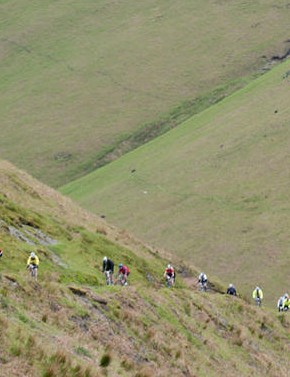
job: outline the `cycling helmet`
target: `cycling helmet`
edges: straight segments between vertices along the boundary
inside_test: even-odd
[[[122,268],[123,266],[123,264],[121,262],[119,265],[119,268]]]
[[[288,293],[285,293],[284,296],[285,298],[289,298],[289,297]]]
[[[234,287],[232,283],[230,283],[229,286],[230,288]]]
[[[35,253],[33,252],[31,252],[30,256],[31,258],[35,258]]]
[[[168,264],[167,268],[171,268],[171,266],[172,265]]]
[[[108,258],[105,256],[103,259],[104,262],[107,262]]]

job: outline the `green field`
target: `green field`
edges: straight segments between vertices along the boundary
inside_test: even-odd
[[[290,323],[288,313],[278,313],[265,307],[259,308],[242,297],[235,298],[224,295],[226,284],[211,276],[211,290],[205,293],[199,292],[195,283],[198,270],[190,264],[171,259],[177,271],[177,285],[171,289],[164,287],[163,272],[168,260],[165,256],[143,245],[127,233],[115,229],[54,191],[7,163],[0,161],[0,246],[4,251],[0,261],[0,327],[1,377],[148,377],[186,376],[212,377],[221,376],[287,377],[289,360]],[[101,270],[102,259],[105,254],[118,263],[122,261],[130,266],[129,287],[106,286]],[[38,281],[33,281],[28,275],[25,267],[28,256],[33,249],[40,258]],[[44,235],[49,238],[49,243],[43,244]]]
[[[11,161],[52,186],[60,186],[93,170],[106,160],[114,159],[124,152],[177,124],[183,119],[205,107],[243,85],[245,80],[261,73],[261,69],[268,65],[272,55],[282,55],[289,47],[290,25],[289,21],[290,11],[287,1],[234,1],[150,0],[136,3],[131,0],[122,1],[36,0],[0,1],[0,124],[1,128],[0,151],[2,157]],[[130,138],[118,148],[117,144]]]
[[[274,305],[277,292],[288,290],[290,281],[288,272],[290,211],[289,197],[290,83],[289,77],[290,64],[288,60],[238,92],[194,117],[175,129],[131,153],[87,176],[64,187],[62,191],[95,213],[106,216],[107,221],[128,230],[148,243],[167,249],[207,271],[209,275],[213,274],[239,285],[244,293],[249,292],[252,286],[258,284],[265,288],[268,304]]]

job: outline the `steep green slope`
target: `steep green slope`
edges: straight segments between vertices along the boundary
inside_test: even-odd
[[[289,166],[290,74],[290,61],[288,60],[240,91],[186,122],[174,130],[103,168],[64,187],[62,191],[78,201],[85,207],[99,214],[105,214],[110,222],[127,229],[148,242],[172,250],[178,255],[189,260],[208,272],[235,282],[245,294],[249,294],[251,287],[258,284],[265,288],[267,304],[274,306],[278,294],[289,288],[290,281],[288,272],[290,212],[289,203]]]
[[[249,1],[241,0],[235,1],[149,0],[137,3],[132,0],[121,1],[45,0],[13,0],[0,2],[0,72],[0,121],[1,127],[0,150],[1,156],[24,168],[42,180],[54,186],[59,186],[96,168],[108,152],[112,152],[108,159],[114,158],[127,149],[141,143],[165,129],[171,127],[190,114],[228,94],[237,86],[243,85],[241,78],[254,74],[267,64],[273,55],[283,55],[289,48],[290,27],[289,22],[290,9],[286,0]],[[123,144],[117,153],[114,148],[133,134],[133,138]],[[212,93],[218,85],[224,85],[217,92]],[[144,126],[153,121],[153,127]],[[205,100],[197,100],[204,96]]]
[[[128,247],[122,246],[121,232],[114,243],[105,235],[114,229],[104,224],[101,234],[98,221],[91,215],[79,209],[78,226],[74,225],[77,206],[6,163],[0,162],[0,189],[0,239],[4,254],[0,260],[0,376],[53,377],[65,377],[128,376],[141,377],[174,375],[179,376],[273,376],[287,376],[288,370],[290,340],[289,331],[290,325],[288,314],[274,314],[263,308],[257,308],[240,298],[227,297],[219,293],[224,289],[221,284],[212,280],[212,290],[208,293],[200,293],[192,283],[196,270],[177,262],[178,282],[176,288],[170,289],[165,288],[161,278],[165,260],[157,253],[142,245],[132,238],[127,238]],[[100,264],[104,254],[129,264],[131,268],[130,285],[126,287],[106,287],[100,269]],[[32,281],[25,270],[26,258],[31,250],[35,250],[41,259],[38,282]]]

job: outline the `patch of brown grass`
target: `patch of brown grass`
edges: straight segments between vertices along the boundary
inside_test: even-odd
[[[237,326],[239,327],[236,327],[234,332],[231,338],[232,343],[237,346],[242,347],[244,342],[247,338],[246,330],[241,326]]]
[[[127,356],[123,356],[121,360],[121,366],[127,371],[133,370],[135,366],[135,364],[133,360],[129,357]]]
[[[135,377],[150,377],[154,376],[155,371],[156,370],[150,367],[144,367],[140,369],[135,375]]]

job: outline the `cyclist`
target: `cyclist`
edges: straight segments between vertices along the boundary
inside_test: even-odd
[[[113,284],[112,274],[113,276],[114,270],[114,262],[110,259],[105,256],[103,259],[103,265],[102,272],[106,274],[106,278],[108,286]],[[108,279],[107,277],[108,275]]]
[[[284,296],[284,298],[282,306],[282,310],[284,311],[288,311],[290,308],[290,299],[288,294],[286,293]]]
[[[170,264],[168,264],[165,270],[164,275],[164,276],[166,280],[167,286],[174,285],[175,281],[175,271],[172,265]]]
[[[207,282],[208,280],[206,274],[203,272],[201,272],[198,279],[198,282],[200,286],[201,290],[202,290],[206,291],[207,287]]]
[[[126,285],[128,284],[127,279],[130,273],[130,269],[126,266],[121,263],[120,263],[118,267],[119,267],[118,274],[119,272],[119,276],[121,279],[121,283],[122,285]]]
[[[229,284],[229,286],[227,290],[227,294],[237,296],[237,294],[235,286],[233,284]]]
[[[263,293],[262,289],[257,286],[254,290],[252,294],[252,296],[258,306],[260,306],[262,302],[263,298]]]
[[[39,259],[37,255],[33,252],[32,251],[27,261],[27,267],[30,271],[33,275],[34,273],[35,278],[37,278],[37,274],[39,263]]]
[[[3,251],[4,250],[0,249],[0,257],[4,256],[3,255]]]
[[[277,304],[277,308],[279,312],[282,311],[283,311],[283,303],[285,296],[284,294],[283,296],[281,296],[278,300]]]

